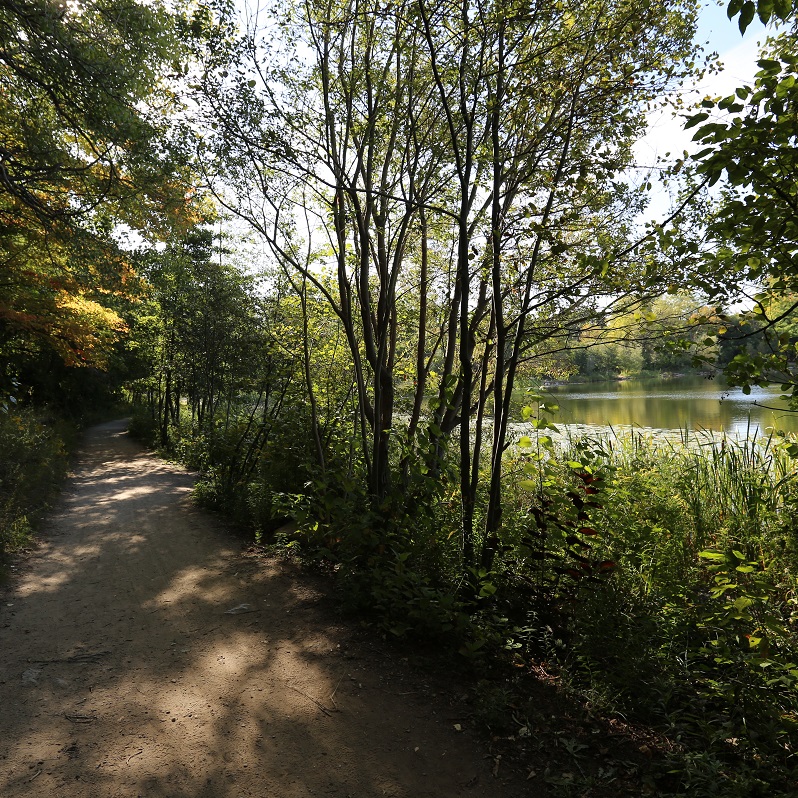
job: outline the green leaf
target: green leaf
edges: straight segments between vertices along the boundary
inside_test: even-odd
[[[743,0],[730,0],[727,9],[727,16],[729,20],[733,19],[740,11],[743,4]]]
[[[709,113],[703,112],[689,117],[684,127],[685,130],[689,129],[699,124],[709,118]]]
[[[766,25],[773,13],[774,4],[774,0],[759,0],[757,7],[757,13],[762,24]]]
[[[756,10],[755,4],[750,0],[748,0],[743,4],[738,23],[738,26],[741,33],[745,33],[746,30],[755,16]]]
[[[775,74],[781,71],[781,65],[780,61],[769,59],[761,59],[756,62],[762,71],[769,74]]]
[[[715,147],[709,147],[703,149],[692,156],[694,160],[699,160],[715,152]]]
[[[788,95],[795,84],[795,76],[790,75],[780,81],[775,90],[776,97],[782,99]]]

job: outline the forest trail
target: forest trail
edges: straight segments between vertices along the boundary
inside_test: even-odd
[[[391,797],[396,798],[499,798],[536,794],[531,786],[505,781],[480,743],[466,731],[456,731],[458,707],[428,692],[423,678],[405,662],[391,661],[363,644],[332,615],[324,595],[284,563],[246,554],[218,520],[191,505],[192,476],[148,454],[126,434],[124,422],[113,422],[88,430],[80,458],[34,554],[20,564],[0,605],[0,794],[5,798],[199,798]]]

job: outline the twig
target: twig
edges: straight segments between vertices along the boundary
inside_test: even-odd
[[[295,687],[287,683],[284,683],[286,687],[305,697],[314,703],[326,716],[330,717],[331,713],[326,707],[317,700],[311,696]]]
[[[338,710],[337,704],[334,700],[334,696],[336,693],[343,679],[343,676],[342,676],[336,686],[329,698],[336,710]]]
[[[75,723],[90,723],[97,719],[94,716],[64,713],[65,718]]]
[[[126,765],[127,763],[128,765],[132,758],[136,757],[142,754],[143,753],[143,749],[139,749],[138,751],[127,758]]]
[[[28,779],[29,784],[31,782],[40,775],[41,775],[42,771],[40,768],[30,779]]]
[[[492,774],[494,778],[498,777],[499,768],[501,763],[502,755],[500,754],[494,758],[494,766],[492,770]]]

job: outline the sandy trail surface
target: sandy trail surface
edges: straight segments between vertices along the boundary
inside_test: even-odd
[[[191,505],[192,477],[178,467],[156,459],[128,438],[122,421],[89,429],[80,459],[33,555],[19,565],[0,605],[0,797],[206,797],[210,798],[327,796],[338,798],[535,795],[528,788],[494,776],[495,763],[477,739],[456,730],[457,707],[433,694],[411,667],[368,648],[332,614],[324,594],[287,564],[247,555],[219,521]]]

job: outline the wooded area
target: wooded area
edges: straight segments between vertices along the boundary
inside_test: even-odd
[[[65,456],[62,419],[80,420],[120,399],[134,405],[133,431],[202,473],[197,499],[231,514],[262,542],[302,555],[337,576],[344,602],[390,637],[435,638],[478,666],[544,662],[608,711],[630,712],[681,741],[663,767],[661,794],[710,795],[719,779],[723,795],[791,794],[798,741],[798,533],[795,438],[674,444],[636,436],[554,441],[557,409],[533,388],[548,379],[703,369],[743,386],[776,384],[798,402],[796,181],[798,33],[790,0],[729,3],[729,25],[781,21],[763,50],[754,85],[680,109],[678,89],[709,66],[694,38],[697,7],[692,0],[553,2],[314,0],[279,2],[243,15],[232,3],[141,4],[128,0],[0,2],[0,435],[0,553],[26,539],[43,482],[54,481]],[[673,104],[700,150],[653,165],[636,164],[632,153],[653,108]],[[657,172],[679,189],[668,217],[641,223]],[[510,424],[531,423],[520,439]]]

